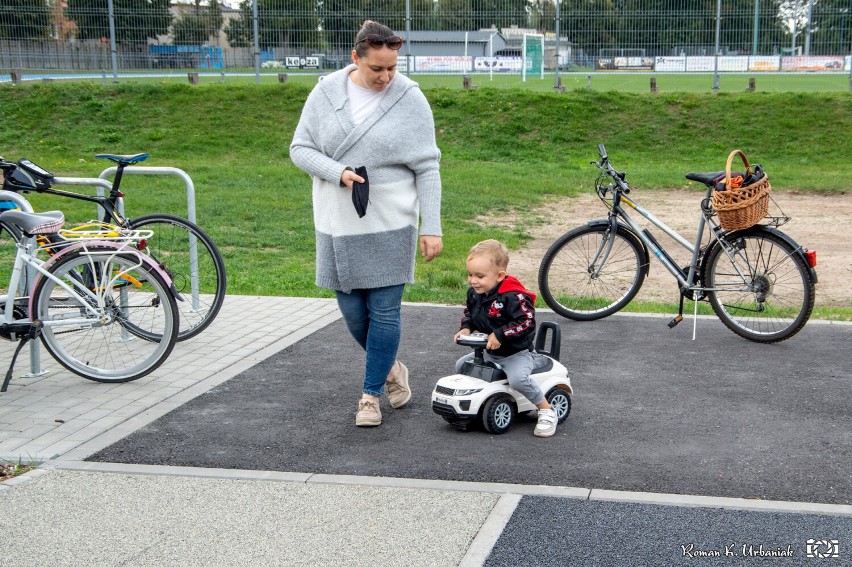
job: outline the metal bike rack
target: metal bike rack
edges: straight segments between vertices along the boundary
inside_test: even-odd
[[[124,174],[170,175],[179,176],[184,182],[186,187],[187,199],[187,219],[196,224],[195,194],[195,190],[193,182],[187,173],[180,169],[172,167],[129,166],[124,168]],[[99,181],[104,181],[110,176],[114,175],[117,171],[117,167],[113,166],[103,171],[99,176]],[[107,188],[111,189],[111,183]]]
[[[196,224],[195,190],[193,182],[187,173],[180,169],[172,167],[127,166],[123,169],[123,174],[173,175],[181,178],[185,182],[187,199],[187,219]],[[197,311],[201,309],[199,296],[200,292],[199,280],[197,267],[198,263],[197,240],[194,234],[189,234],[189,243],[190,263],[191,269],[190,276],[192,304],[193,309]],[[113,166],[104,170],[99,176],[99,180],[105,180],[116,173],[117,167]],[[122,198],[119,212],[124,215]]]

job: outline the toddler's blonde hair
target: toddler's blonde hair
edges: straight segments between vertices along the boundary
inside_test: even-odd
[[[500,270],[504,271],[508,268],[509,258],[508,249],[503,243],[493,239],[488,239],[475,244],[470,250],[466,260],[469,260],[474,257],[485,256],[489,257]]]

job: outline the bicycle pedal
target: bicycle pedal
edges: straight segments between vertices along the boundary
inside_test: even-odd
[[[673,328],[679,324],[683,319],[683,316],[679,315],[678,315],[669,322],[668,325],[669,328]]]

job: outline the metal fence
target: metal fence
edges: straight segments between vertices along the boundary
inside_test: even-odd
[[[0,72],[109,70],[113,72],[177,69],[234,71],[261,67],[318,70],[338,68],[349,62],[353,38],[364,19],[381,20],[406,38],[400,63],[407,71],[468,72],[491,69],[518,71],[524,34],[544,35],[544,67],[549,70],[579,67],[586,69],[640,69],[678,71],[708,71],[709,58],[718,70],[718,56],[729,58],[723,70],[805,70],[842,71],[852,66],[847,56],[852,52],[852,3],[848,0],[574,0],[389,0],[361,2],[341,0],[248,0],[230,5],[217,0],[177,3],[166,0],[4,0],[0,9]]]

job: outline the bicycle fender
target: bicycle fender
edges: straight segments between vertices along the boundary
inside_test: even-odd
[[[813,284],[818,283],[818,278],[815,269],[810,266],[805,255],[802,247],[790,236],[774,227],[762,225],[755,225],[755,226],[728,234],[725,238],[733,238],[739,236],[744,236],[753,235],[761,233],[771,233],[784,241],[791,246],[802,260],[807,269],[808,276]],[[714,240],[714,246],[710,246],[705,252],[704,256],[706,258],[711,248],[719,245]]]
[[[644,276],[648,277],[650,270],[650,258],[648,250],[644,243],[629,226],[618,220],[618,231],[630,238],[634,239],[641,249],[643,256]],[[588,220],[586,224],[588,226],[601,226],[610,227],[610,220],[607,218]]]
[[[176,298],[182,301],[184,300],[177,291],[169,275],[152,259],[147,255],[135,249],[123,247],[114,241],[88,240],[73,243],[64,247],[56,254],[49,257],[42,265],[44,269],[49,270],[51,266],[60,260],[65,255],[85,247],[94,248],[110,248],[119,252],[132,253],[133,251],[137,252],[142,262],[155,271],[162,278]],[[33,290],[44,276],[39,271],[36,277],[29,289]],[[32,294],[30,294],[29,307],[28,305],[29,313],[33,313]]]

